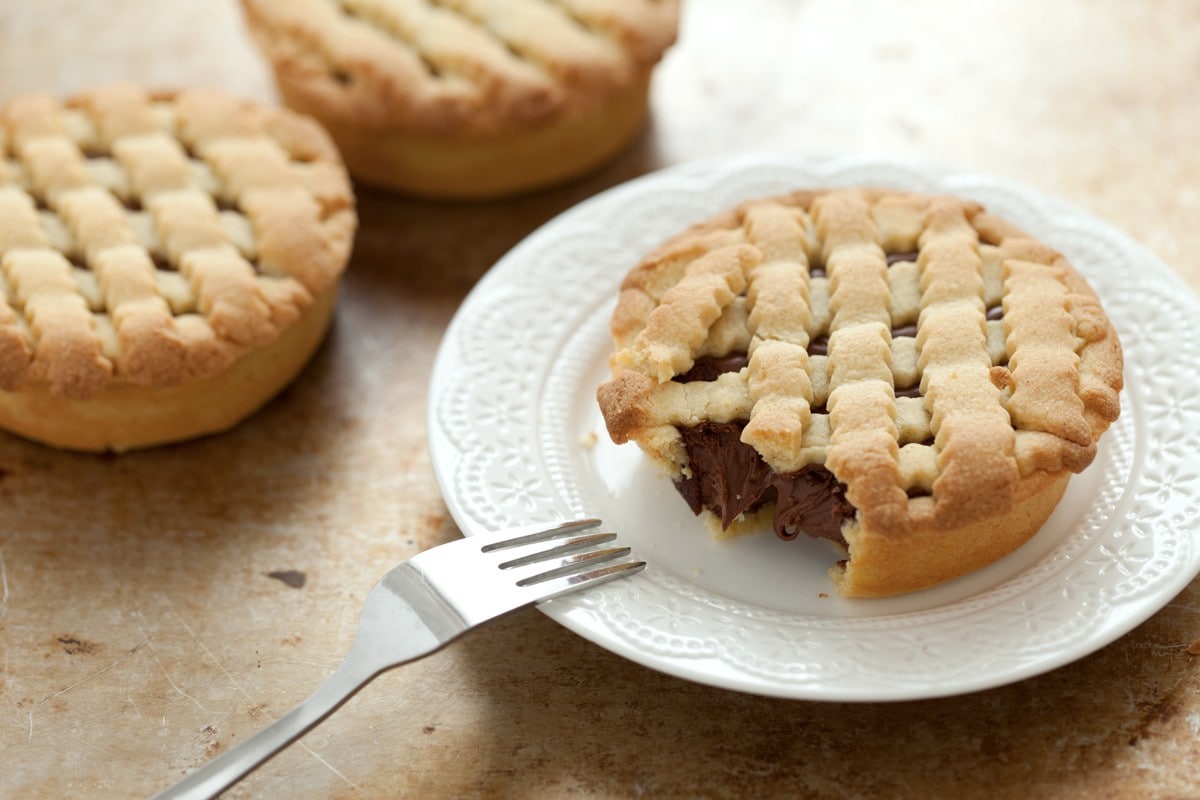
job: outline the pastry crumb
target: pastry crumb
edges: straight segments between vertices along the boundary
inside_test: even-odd
[[[1186,652],[1191,655],[1200,655],[1200,639],[1196,639],[1187,649]]]
[[[595,447],[598,441],[598,436],[594,430],[580,437],[580,446],[586,449],[591,449]]]
[[[820,592],[818,595],[819,598],[824,599],[828,598],[829,597],[828,593],[824,592]]]

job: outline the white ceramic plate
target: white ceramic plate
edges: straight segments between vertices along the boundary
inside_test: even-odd
[[[946,695],[991,687],[1049,670],[1101,648],[1153,614],[1200,572],[1200,549],[1194,539],[1200,514],[1200,340],[1196,332],[1200,299],[1166,266],[1122,232],[1070,205],[993,178],[878,157],[818,158],[760,155],[685,165],[643,177],[594,197],[546,224],[498,262],[465,301],[446,334],[435,364],[430,397],[429,442],[433,464],[450,511],[466,535],[513,525],[598,515],[651,565],[641,575],[542,605],[545,612],[575,632],[621,655],[664,672],[716,686],[775,696],[835,700],[894,700]],[[836,555],[821,541],[780,541],[768,533],[719,542],[711,540],[666,479],[649,467],[634,444],[616,448],[607,437],[593,394],[606,375],[608,320],[620,279],[642,254],[683,228],[749,198],[801,187],[875,185],[972,197],[1061,250],[1092,281],[1123,340],[1127,364],[1122,416],[1104,438],[1094,465],[1073,480],[1065,499],[1038,536],[992,567],[931,590],[886,600],[837,599],[824,573]]]

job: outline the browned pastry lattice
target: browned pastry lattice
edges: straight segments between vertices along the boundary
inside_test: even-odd
[[[851,556],[833,575],[845,594],[887,594],[931,585],[994,560],[1033,535],[1057,502],[1070,475],[1093,461],[1098,437],[1118,415],[1122,356],[1116,335],[1088,284],[1059,254],[968,201],[887,191],[841,190],[798,194],[750,203],[688,231],[646,259],[626,277],[613,320],[613,378],[598,394],[612,436],[617,443],[635,439],[677,481],[685,495],[722,516],[725,524],[778,496],[795,508],[776,483],[761,498],[738,496],[742,485],[822,467],[836,478],[838,531]],[[722,459],[711,457],[717,447],[745,448],[737,475],[713,476]],[[714,503],[714,479],[728,496]]]
[[[265,51],[290,74],[314,77],[307,90],[319,104],[354,106],[351,115],[370,128],[396,124],[428,133],[472,131],[488,132],[526,125],[562,112],[565,108],[602,101],[606,95],[640,80],[675,37],[678,0],[411,0],[399,3],[382,0],[242,0],[253,29]]]
[[[0,390],[17,391],[28,384],[46,385],[52,395],[84,401],[116,381],[148,386],[174,386],[215,374],[246,352],[274,341],[308,306],[334,286],[348,258],[355,225],[352,193],[334,147],[315,124],[298,116],[202,90],[156,95],[128,85],[88,91],[64,105],[45,95],[17,98],[0,113]]]
[[[282,100],[291,108],[315,117],[330,131],[355,179],[368,184],[429,196],[464,198],[495,197],[551,185],[583,174],[608,161],[632,144],[647,122],[650,74],[676,36],[680,0],[264,0],[241,0],[249,31],[272,67]]]

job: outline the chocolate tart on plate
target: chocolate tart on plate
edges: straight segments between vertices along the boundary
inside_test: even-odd
[[[885,190],[811,190],[750,202],[687,230],[646,257],[624,280],[612,319],[612,378],[597,393],[613,441],[635,441],[673,481],[686,502],[723,534],[771,527],[785,540],[803,533],[832,540],[845,552],[829,573],[840,593],[850,597],[887,596],[933,586],[994,562],[1031,538],[1054,510],[1072,476],[1093,462],[1098,439],[1119,414],[1123,354],[1116,334],[1092,289],[1060,254],[969,200]]]

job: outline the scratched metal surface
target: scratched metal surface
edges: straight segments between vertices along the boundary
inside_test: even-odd
[[[426,204],[366,192],[361,198],[362,228],[333,334],[310,368],[280,399],[231,435],[114,459],[66,454],[0,436],[0,797],[124,797],[148,794],[294,705],[331,671],[348,645],[363,595],[394,562],[456,534],[435,486],[424,444],[425,391],[434,350],[461,297],[494,260],[537,225],[595,191],[659,166],[743,149],[882,150],[992,172],[1063,197],[1121,225],[1200,289],[1199,150],[1200,9],[1192,2],[883,2],[690,0],[680,43],[661,68],[655,90],[656,129],[619,163],[576,185],[513,201],[469,206]],[[1200,587],[1195,582],[1149,622],[1101,652],[1043,677],[965,697],[886,706],[783,702],[706,688],[645,670],[581,640],[532,610],[516,614],[419,663],[386,675],[230,796],[361,797],[388,796],[548,797],[709,796],[1135,797],[1200,795]],[[120,77],[161,85],[210,84],[271,102],[274,92],[230,2],[129,0],[113,5],[49,2],[0,5],[0,102],[29,89],[60,93]]]

